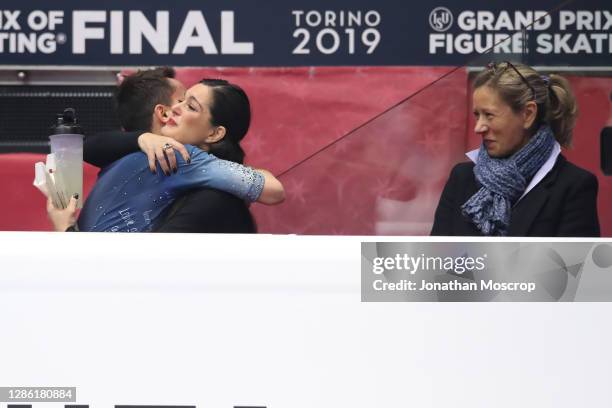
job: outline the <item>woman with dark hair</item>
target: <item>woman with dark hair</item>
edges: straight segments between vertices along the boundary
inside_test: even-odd
[[[172,138],[184,144],[199,145],[209,153],[237,163],[242,163],[245,155],[240,143],[249,129],[251,117],[250,102],[245,92],[238,86],[221,79],[204,79],[189,89],[183,102],[172,107],[172,115],[162,130],[162,134]],[[209,135],[202,144],[201,139],[204,134]]]
[[[153,175],[149,170],[148,162],[144,153],[131,153],[104,169],[85,203],[78,221],[79,231],[113,231],[140,232],[155,229],[160,219],[165,215],[177,196],[190,189],[202,187],[211,187],[228,192],[248,201],[257,201],[267,204],[275,204],[284,200],[284,191],[280,182],[265,170],[254,170],[238,163],[245,156],[239,144],[250,126],[250,106],[248,98],[240,87],[222,80],[204,80],[189,89],[185,95],[185,99],[173,106],[169,118],[160,132],[165,136],[172,137],[185,145],[191,159],[187,163],[180,154],[176,153],[177,175],[167,176],[160,171]],[[236,161],[221,160],[214,155],[219,154]],[[56,229],[62,230],[64,226],[54,222]],[[50,211],[50,216],[53,220],[54,212]]]
[[[474,80],[473,107],[476,120],[475,130],[483,139],[479,149],[466,153],[472,162],[458,164],[453,168],[439,202],[431,234],[451,236],[464,235],[507,236],[552,236],[595,237],[600,235],[597,208],[598,183],[594,175],[568,162],[561,154],[561,146],[570,147],[577,113],[576,101],[567,81],[559,75],[543,76],[527,65],[505,62],[488,65]]]

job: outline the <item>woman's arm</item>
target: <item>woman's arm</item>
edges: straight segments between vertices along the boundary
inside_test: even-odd
[[[264,183],[263,190],[259,197],[257,201],[261,203],[271,205],[278,204],[282,203],[285,199],[285,193],[284,188],[282,184],[273,174],[268,171],[264,169],[255,169],[259,172],[264,176]]]
[[[179,152],[186,162],[190,160],[189,155],[183,144],[171,138],[147,132],[137,131],[133,132],[115,131],[110,131],[85,137],[83,155],[84,153],[84,161],[95,166],[102,168],[127,155],[141,150],[147,155],[149,166],[152,172],[156,172],[156,160],[160,165],[161,170],[167,175],[177,171],[177,166],[174,151]],[[170,149],[166,148],[166,145],[171,145]]]
[[[237,163],[220,159],[197,148],[191,146],[191,164],[186,163],[180,156],[176,156],[179,166],[179,177],[168,178],[164,179],[170,189],[183,190],[201,187],[207,187],[224,191],[250,202],[257,201],[267,205],[278,204],[284,200],[284,190],[282,184],[269,172],[265,170],[259,171]]]

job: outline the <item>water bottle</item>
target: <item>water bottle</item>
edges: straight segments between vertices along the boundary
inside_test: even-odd
[[[57,122],[52,127],[51,135],[49,137],[50,141],[51,153],[54,156],[56,168],[54,172],[55,186],[61,201],[66,205],[73,195],[78,194],[77,208],[81,208],[82,199],[83,173],[83,136],[82,128],[78,125],[76,116],[75,109],[71,108],[66,108],[63,113],[57,115]]]

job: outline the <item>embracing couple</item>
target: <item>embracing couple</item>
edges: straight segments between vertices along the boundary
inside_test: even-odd
[[[87,137],[84,146],[84,161],[102,168],[97,181],[85,202],[77,223],[76,216],[77,197],[72,199],[66,210],[55,209],[50,201],[47,206],[49,216],[56,231],[189,232],[250,233],[257,230],[246,203],[256,201],[266,204],[277,204],[284,200],[283,185],[268,171],[243,166],[244,153],[240,145],[249,128],[251,115],[248,97],[240,87],[220,79],[204,79],[187,90],[174,76],[174,71],[169,67],[138,72],[125,78],[119,86],[117,94],[117,108],[120,122],[124,131],[110,132]]]

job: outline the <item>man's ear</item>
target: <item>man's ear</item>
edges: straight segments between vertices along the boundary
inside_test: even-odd
[[[161,104],[157,104],[154,108],[154,114],[153,112],[154,118],[155,120],[161,122],[159,123],[165,124],[168,120],[169,119],[168,112],[169,107]]]
[[[530,129],[533,125],[536,119],[538,111],[538,109],[537,105],[535,101],[530,101],[525,105],[524,112],[524,129]]]
[[[207,144],[211,144],[217,142],[221,140],[225,137],[226,133],[226,128],[223,126],[216,126],[212,134],[207,137],[205,141]]]

